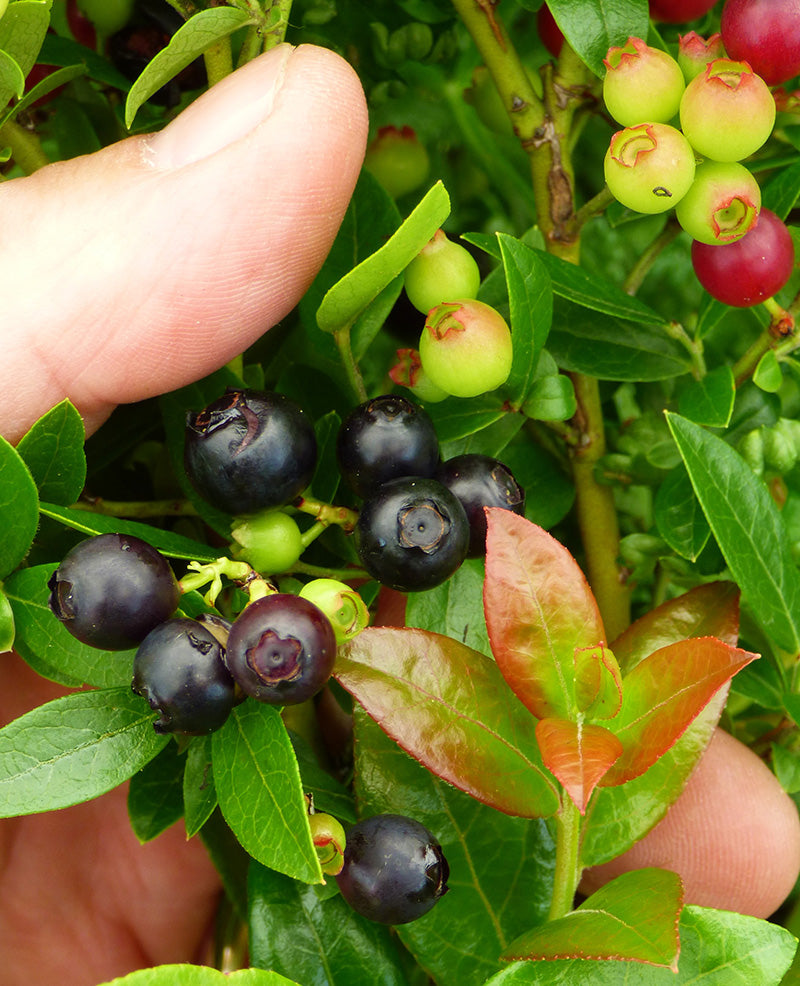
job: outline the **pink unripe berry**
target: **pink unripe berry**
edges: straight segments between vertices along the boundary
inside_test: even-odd
[[[679,49],[677,61],[681,68],[687,84],[703,71],[710,62],[725,56],[725,52],[720,33],[714,33],[707,40],[693,30],[679,37]]]
[[[706,161],[697,167],[693,184],[676,208],[676,216],[683,229],[695,240],[711,245],[734,242],[742,237],[755,225],[761,204],[761,194],[759,185],[747,168],[737,162],[722,162]]]
[[[650,47],[641,38],[629,37],[625,45],[610,47],[604,61],[607,70],[603,84],[603,94],[606,107],[613,118],[623,126],[632,126],[644,122],[655,122],[666,123],[677,114],[685,85],[682,71],[676,61],[666,52]]]
[[[738,161],[751,155],[762,146],[771,134],[776,114],[774,99],[763,79],[756,75],[747,63],[720,57],[708,64],[705,71],[695,77],[686,88],[680,106],[681,127],[686,137],[699,154],[717,161]]]
[[[634,211],[651,214],[667,211],[676,205],[689,190],[695,175],[695,156],[690,144],[678,130],[666,124],[644,123],[622,130],[613,135],[604,162],[605,179],[610,191],[618,201]]]
[[[381,128],[367,148],[363,167],[373,175],[393,198],[397,198],[418,188],[427,178],[430,168],[430,163],[427,151],[412,128],[408,126],[400,128],[390,125]]]
[[[429,312],[420,338],[419,351],[423,368],[432,382],[450,395],[458,397],[473,397],[500,387],[507,379],[511,370],[513,355],[511,332],[506,322],[495,309],[477,300],[462,299],[440,305]]]
[[[757,74],[770,86],[786,82],[800,72],[800,0],[727,0],[721,15],[721,31],[726,50],[732,58],[746,60]]]

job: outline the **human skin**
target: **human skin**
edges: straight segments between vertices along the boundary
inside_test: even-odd
[[[92,432],[118,403],[143,399],[200,379],[245,349],[295,305],[325,258],[352,191],[364,151],[367,127],[365,102],[358,79],[344,61],[321,48],[282,48],[242,68],[191,106],[158,137],[136,137],[84,158],[48,167],[3,186],[4,209],[0,248],[0,285],[6,334],[0,370],[0,431],[13,442],[49,407],[69,396]],[[92,986],[142,966],[202,959],[220,890],[218,878],[196,838],[187,842],[179,824],[143,848],[134,839],[127,820],[124,787],[90,803],[58,812],[0,821],[0,947],[3,986]],[[703,822],[710,847],[703,861],[686,862],[715,894],[716,907],[736,905],[749,914],[780,898],[800,853],[800,827],[788,811],[777,835],[740,759],[722,750],[725,784],[716,786]],[[61,688],[40,678],[10,653],[0,659],[0,723],[63,693]],[[686,842],[697,839],[698,817],[673,808],[674,826]],[[721,877],[742,859],[747,860],[735,903]],[[774,852],[775,837],[785,849],[784,877],[779,881],[765,862]],[[729,835],[745,812],[754,822],[747,844]],[[675,852],[664,842],[659,864],[670,865]],[[266,94],[277,77],[283,84],[272,101]],[[763,781],[782,806],[775,780]]]

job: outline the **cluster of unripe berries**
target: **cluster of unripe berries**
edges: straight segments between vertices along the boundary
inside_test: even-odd
[[[408,387],[423,401],[435,402],[450,396],[469,398],[494,390],[505,383],[511,371],[513,352],[511,332],[507,323],[495,309],[477,299],[480,277],[478,265],[467,249],[450,240],[441,228],[404,270],[404,287],[411,304],[426,317],[417,349],[398,349],[398,362],[389,372],[395,383]]]
[[[625,45],[609,49],[602,95],[610,115],[624,128],[613,134],[604,162],[605,180],[614,197],[625,206],[640,213],[654,214],[674,209],[679,224],[692,238],[692,262],[699,281],[712,296],[731,306],[746,307],[772,297],[788,280],[795,262],[790,234],[778,217],[762,206],[760,186],[742,161],[757,151],[771,135],[776,115],[775,99],[764,79],[755,72],[747,59],[752,52],[737,33],[736,58],[726,56],[727,37],[724,33],[705,40],[692,32],[681,38],[678,59],[632,36]]]

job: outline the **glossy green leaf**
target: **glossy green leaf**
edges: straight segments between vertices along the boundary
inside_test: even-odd
[[[397,277],[442,224],[450,213],[450,199],[442,183],[437,182],[385,244],[342,277],[325,295],[317,311],[317,323],[324,332],[332,332],[349,324]]]
[[[323,900],[317,890],[256,864],[251,866],[248,883],[249,895],[249,944],[251,965],[291,975],[305,984],[320,984],[326,986],[405,986],[406,980],[398,944],[388,928],[362,918],[352,910],[339,894]]]
[[[11,650],[14,644],[15,636],[15,623],[13,609],[6,593],[0,588],[0,655]]]
[[[570,378],[563,374],[555,374],[539,378],[533,384],[526,400],[523,410],[527,417],[544,421],[561,421],[568,420],[576,413],[577,402],[573,384]]]
[[[140,107],[154,94],[215,43],[227,37],[238,29],[255,22],[248,13],[238,8],[225,6],[199,11],[189,18],[172,36],[168,44],[151,59],[129,90],[125,107],[125,125],[129,130]]]
[[[508,813],[529,817],[549,816],[558,809],[556,789],[543,770],[530,715],[507,688],[493,660],[452,639],[421,630],[372,627],[362,633],[339,649],[334,675],[391,738],[434,773],[483,802]]]
[[[82,419],[76,409],[68,400],[64,400],[49,411],[32,426],[19,442],[17,450],[30,470],[42,500],[66,506],[75,502],[82,492],[86,474],[86,459],[84,451],[85,432]]]
[[[487,655],[491,654],[483,612],[483,589],[484,567],[482,559],[467,559],[453,575],[439,586],[427,591],[409,594],[406,609],[406,625],[443,634]]]
[[[797,946],[795,937],[779,925],[737,913],[687,906],[682,911],[679,925],[680,949],[677,974],[670,969],[608,961],[562,960],[547,962],[518,962],[487,981],[486,986],[618,986],[687,986],[777,986],[792,962]]]
[[[0,106],[4,106],[13,98],[19,98],[24,91],[25,77],[19,65],[13,57],[0,49]]]
[[[546,529],[551,528],[568,514],[574,502],[575,487],[555,458],[538,445],[516,444],[504,449],[500,458],[512,471],[517,480],[526,492],[525,517],[534,523]]]
[[[254,859],[266,866],[308,883],[320,883],[322,877],[308,822],[307,809],[296,759],[288,736],[277,708],[250,700],[234,709],[223,727],[214,733],[212,740],[213,770],[219,804],[226,821],[241,844]]]
[[[697,339],[704,339],[708,334],[731,310],[728,306],[706,294],[704,294],[702,298],[698,313],[698,318],[695,332]]]
[[[179,752],[177,744],[174,740],[166,744],[162,751],[131,777],[128,793],[128,811],[132,829],[140,842],[145,843],[155,838],[181,818],[183,814],[182,782],[186,757]]]
[[[760,358],[753,375],[753,381],[760,389],[769,393],[777,393],[781,388],[783,381],[783,376],[780,365],[774,351],[770,349]]]
[[[0,125],[16,118],[27,110],[46,95],[63,86],[69,82],[85,74],[86,70],[84,64],[67,66],[54,70],[34,86],[20,99],[14,103],[0,119]]]
[[[424,918],[396,928],[396,933],[438,983],[479,986],[502,966],[498,956],[516,936],[547,919],[552,892],[555,846],[545,821],[512,817],[491,809],[435,777],[393,743],[361,709],[355,709],[356,792],[363,816],[386,812],[415,817],[433,833],[442,846],[450,868],[449,891]]]
[[[611,959],[630,961],[665,967],[677,972],[679,948],[678,923],[683,901],[683,888],[679,875],[668,870],[649,868],[625,873],[605,885],[569,914],[523,935],[509,946],[505,953],[504,958],[558,959],[577,958],[598,960]]]
[[[785,527],[778,509],[767,489],[737,452],[721,439],[675,414],[668,414],[668,422],[679,448],[696,493],[729,568],[762,629],[788,652],[800,651],[800,574],[792,559]]]
[[[74,693],[42,705],[0,729],[0,818],[49,811],[86,801],[105,793],[129,778],[160,751],[168,740],[153,730],[154,715],[145,701],[127,687]]]
[[[23,459],[14,447],[0,436],[0,516],[6,518],[0,543],[0,580],[15,569],[25,557],[32,543],[38,527],[39,517],[39,503],[35,482]]]
[[[498,237],[508,290],[513,347],[513,360],[510,375],[504,386],[504,392],[513,407],[517,407],[524,402],[533,383],[540,353],[546,341],[552,319],[552,290],[547,270],[541,259],[541,251],[537,251],[507,234],[499,233]]]
[[[186,752],[186,759],[182,786],[184,823],[187,839],[201,830],[217,806],[217,799],[213,773],[211,746],[212,740],[211,735],[194,737]]]
[[[672,378],[690,372],[691,366],[686,352],[657,325],[623,320],[563,302],[557,302],[554,307],[553,327],[548,338],[548,349],[563,369],[586,373],[605,380],[653,381]]]
[[[24,80],[34,65],[49,27],[51,0],[16,0],[9,5],[0,21],[0,49],[8,59],[16,63]],[[8,66],[8,70],[0,69],[0,107],[4,107],[12,97],[21,95],[21,90],[17,89],[18,78],[16,72],[12,70],[5,57],[2,61]]]
[[[545,531],[516,514],[497,508],[487,510],[488,520],[484,607],[490,643],[497,665],[513,691],[536,717],[573,718],[575,713],[574,652],[577,648],[593,647],[605,641],[605,632],[595,599],[581,570],[566,548]]]
[[[780,218],[785,221],[800,195],[800,162],[797,161],[787,167],[781,169],[766,182],[762,190],[762,205],[768,208]]]
[[[623,751],[622,743],[613,733],[599,725],[550,718],[539,720],[536,726],[536,734],[544,764],[562,785],[580,812],[584,815],[589,800],[599,782],[621,755]]]
[[[53,563],[19,570],[7,579],[4,587],[14,614],[17,631],[15,648],[27,663],[42,676],[65,685],[75,686],[86,684],[102,688],[130,685],[134,651],[104,651],[81,643],[72,636],[50,610],[48,602],[50,592],[47,583],[57,564]]]
[[[624,752],[604,777],[601,784],[612,786],[639,776],[672,746],[720,688],[726,686],[732,676],[758,656],[727,644],[714,637],[702,637],[677,642],[658,649],[636,665],[624,678],[622,710],[608,725],[623,743]]]
[[[673,551],[692,562],[696,561],[708,541],[710,534],[710,527],[697,498],[685,468],[682,463],[669,472],[656,491],[654,502],[654,517],[658,532]]]
[[[95,513],[88,510],[72,509],[49,503],[42,503],[39,508],[42,514],[88,536],[112,532],[137,536],[159,550],[163,554],[172,558],[210,562],[216,560],[225,551],[217,550],[179,534],[143,523]]]
[[[700,380],[693,382],[681,395],[679,401],[679,410],[682,415],[698,424],[716,427],[726,427],[732,415],[736,391],[732,369],[727,366],[721,366],[710,372]]]
[[[434,425],[441,444],[450,443],[478,433],[509,415],[496,394],[487,394],[468,401],[457,398],[449,398],[441,402],[426,407]]]
[[[298,982],[286,978],[276,972],[249,969],[226,973],[221,972],[206,966],[182,964],[170,964],[140,970],[104,983],[99,986],[299,986]]]
[[[642,38],[647,38],[649,25],[647,5],[640,0],[548,0],[548,4],[557,23],[575,51],[591,70],[601,78],[605,75],[604,59],[610,46],[624,44],[630,35]]]

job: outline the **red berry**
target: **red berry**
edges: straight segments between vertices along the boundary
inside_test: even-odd
[[[800,0],[727,0],[721,16],[721,32],[725,47],[731,58],[746,60],[757,74],[763,78],[768,85],[776,85],[791,79],[800,72]]]
[[[539,35],[546,49],[555,57],[559,56],[564,40],[564,36],[557,24],[552,14],[546,4],[543,4],[537,14],[537,27]]]
[[[683,23],[698,18],[710,10],[717,0],[649,0],[650,15],[653,20],[671,23]]]
[[[792,273],[795,263],[793,242],[787,227],[774,213],[762,206],[757,223],[743,238],[733,243],[721,245],[708,245],[693,241],[691,252],[693,267],[701,285],[717,300],[734,307],[749,307],[771,297],[785,285]]]

